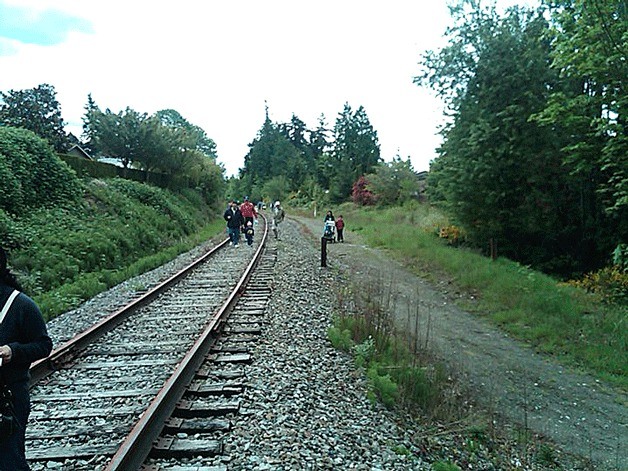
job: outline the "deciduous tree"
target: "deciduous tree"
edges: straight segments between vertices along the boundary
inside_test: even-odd
[[[60,105],[56,98],[56,92],[53,86],[48,84],[42,84],[34,88],[23,90],[11,90],[7,92],[0,92],[2,103],[0,103],[0,124],[7,126],[24,128],[32,131],[49,142],[57,152],[66,152],[68,140],[64,128],[64,123],[62,118]]]

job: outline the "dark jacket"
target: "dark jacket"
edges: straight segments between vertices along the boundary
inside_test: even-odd
[[[46,325],[39,309],[33,300],[21,292],[15,299],[4,320],[0,326],[0,345],[8,345],[12,351],[12,359],[0,367],[3,380],[9,385],[21,382],[27,382],[29,378],[29,369],[32,362],[48,356],[52,349],[52,342],[47,333]],[[13,291],[11,287],[0,283],[0,311]]]
[[[241,213],[239,209],[235,209],[235,213],[230,206],[225,212],[223,216],[227,223],[227,227],[232,228],[240,228],[244,223],[244,218]]]

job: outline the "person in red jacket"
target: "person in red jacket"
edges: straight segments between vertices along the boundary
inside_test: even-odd
[[[244,225],[246,226],[246,223],[250,221],[252,224],[257,217],[257,213],[253,204],[249,201],[249,197],[245,196],[244,201],[240,206],[240,211],[245,221]]]
[[[336,230],[337,234],[337,241],[340,242],[344,242],[343,234],[343,230],[345,226],[344,221],[342,215],[339,215],[337,219],[335,221]]]

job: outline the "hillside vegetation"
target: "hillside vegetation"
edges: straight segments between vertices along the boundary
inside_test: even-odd
[[[0,128],[0,175],[12,185],[3,185],[0,192],[0,238],[10,254],[10,262],[26,292],[35,298],[47,319],[76,306],[85,300],[130,277],[160,265],[204,239],[219,232],[223,221],[212,222],[212,211],[198,192],[188,189],[176,193],[141,183],[116,178],[103,180],[90,179],[80,180],[42,139],[23,129]]]

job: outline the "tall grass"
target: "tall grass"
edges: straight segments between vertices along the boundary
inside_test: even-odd
[[[628,367],[626,318],[628,313],[625,305],[605,305],[578,288],[566,285],[548,276],[503,258],[492,260],[466,248],[452,247],[437,236],[440,228],[448,225],[447,219],[435,209],[426,205],[415,205],[401,208],[379,209],[344,206],[342,210],[349,229],[360,234],[369,245],[385,249],[418,275],[430,278],[446,278],[456,290],[469,294],[457,300],[465,308],[490,319],[511,335],[532,345],[539,351],[555,355],[565,362],[582,368],[623,388],[628,387]]]

